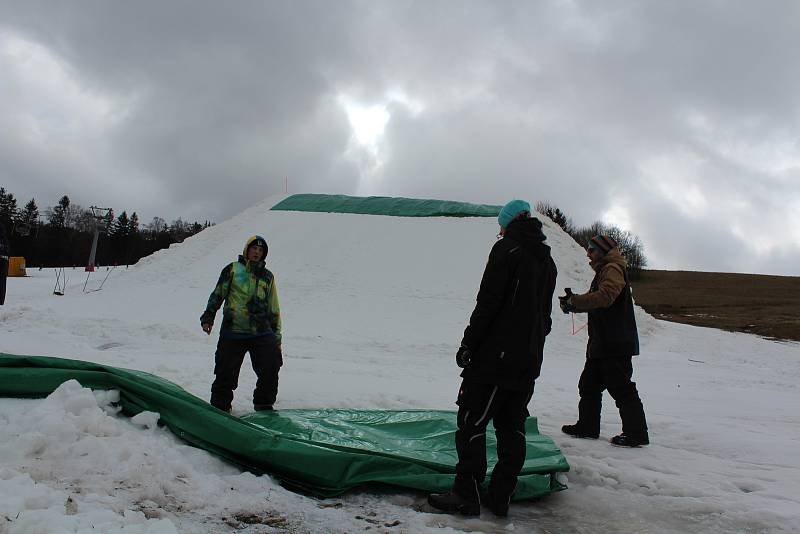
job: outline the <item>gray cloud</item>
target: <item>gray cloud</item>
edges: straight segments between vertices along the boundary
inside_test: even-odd
[[[212,2],[78,2],[74,3],[0,2],[0,67],[10,75],[0,82],[0,153],[3,185],[24,201],[34,195],[43,208],[65,193],[84,205],[102,201],[143,215],[223,220],[266,196],[280,192],[288,176],[291,191],[381,194],[449,198],[500,204],[513,195],[552,201],[583,225],[605,216],[643,237],[654,267],[798,274],[800,255],[800,90],[800,70],[793,68],[800,39],[800,6],[790,1],[724,2],[708,1],[680,3],[645,2],[302,2],[284,3],[238,2],[233,6]],[[374,148],[356,146],[342,97],[363,105],[385,106],[391,118]]]

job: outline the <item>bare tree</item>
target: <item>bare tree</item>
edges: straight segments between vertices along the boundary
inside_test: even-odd
[[[71,226],[80,232],[93,233],[97,221],[90,210],[82,209],[79,214],[75,215]]]
[[[167,231],[168,227],[164,219],[158,216],[154,217],[150,223],[144,225],[145,232],[155,235],[156,234]]]
[[[546,201],[541,201],[536,204],[535,208],[537,212],[549,218],[558,225],[566,232],[570,234],[574,227],[572,220],[557,207]]]
[[[628,270],[631,278],[636,279],[640,275],[642,270],[647,264],[643,243],[639,237],[614,225],[609,225],[598,221],[588,227],[576,229],[571,236],[581,245],[587,247],[589,239],[596,235],[608,235],[616,241],[620,252],[626,259],[628,263]]]
[[[576,227],[568,216],[557,207],[546,201],[539,201],[536,206],[536,211],[543,215],[548,217],[556,223],[580,245],[585,248],[588,246],[589,239],[596,235],[608,235],[616,241],[621,254],[625,257],[628,263],[628,270],[631,278],[637,278],[643,268],[648,264],[644,251],[644,245],[639,237],[618,227],[597,221],[587,227]]]
[[[64,222],[64,226],[68,228],[77,229],[82,226],[83,221],[86,210],[78,204],[70,203],[63,208]]]

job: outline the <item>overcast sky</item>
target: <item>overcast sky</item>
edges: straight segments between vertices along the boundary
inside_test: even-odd
[[[266,197],[283,191],[286,177],[290,194],[302,192],[427,197],[499,204],[513,197],[553,202],[582,226],[603,219],[641,236],[652,268],[800,275],[800,2],[794,1],[436,1],[235,1],[0,1],[0,184],[23,204],[33,197],[43,211],[65,194],[81,206],[102,205],[138,213],[143,223],[155,217],[221,222]]]

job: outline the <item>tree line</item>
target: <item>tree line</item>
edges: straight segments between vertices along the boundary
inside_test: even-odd
[[[597,221],[586,227],[577,227],[570,218],[557,207],[547,202],[539,202],[536,206],[536,211],[548,217],[556,223],[580,245],[585,248],[590,238],[596,235],[607,235],[613,238],[617,243],[621,253],[626,259],[628,263],[628,271],[631,278],[636,279],[647,264],[647,259],[644,252],[644,244],[638,236],[630,232],[623,230],[616,226]]]
[[[14,195],[0,186],[0,219],[5,227],[12,255],[25,257],[27,267],[58,267],[69,266],[86,267],[96,227],[99,231],[99,238],[95,260],[95,264],[104,266],[134,264],[141,258],[185,239],[212,225],[209,221],[188,223],[179,217],[168,224],[162,217],[154,217],[150,223],[141,224],[135,211],[129,214],[124,210],[117,216],[112,208],[98,208],[88,209],[72,202],[67,195],[62,196],[55,206],[47,207],[42,215],[34,198],[20,208]]]

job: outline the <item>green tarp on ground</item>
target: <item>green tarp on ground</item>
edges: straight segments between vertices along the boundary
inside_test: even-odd
[[[33,356],[20,356],[0,353],[0,396],[34,398],[47,396],[63,382],[72,379],[91,389],[118,389],[122,410],[129,415],[150,411],[159,413],[162,423],[183,440],[236,463],[256,473],[269,473],[289,487],[324,497],[333,496],[359,486],[395,486],[428,492],[448,490],[452,483],[456,460],[454,447],[455,413],[447,411],[402,411],[333,409],[315,410],[284,410],[252,414],[239,418],[220,411],[171,382],[147,373],[76,360]],[[550,438],[539,434],[535,418],[529,418],[527,425],[527,456],[515,497],[518,501],[541,496],[566,488],[556,480],[555,473],[570,470],[566,460]],[[494,437],[489,432],[487,442],[490,458],[497,458]]]
[[[300,194],[290,196],[272,207],[271,210],[367,214],[410,217],[497,217],[502,206],[472,204],[463,202],[427,199],[416,199],[397,197],[360,197],[340,195],[308,194]]]

